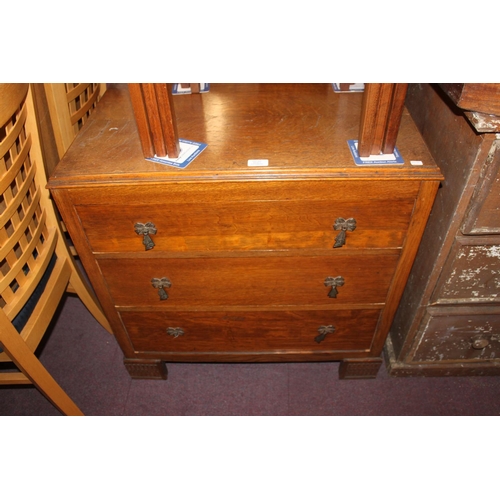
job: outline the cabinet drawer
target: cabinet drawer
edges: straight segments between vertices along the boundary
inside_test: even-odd
[[[500,314],[489,307],[487,311],[482,308],[430,308],[423,322],[422,336],[412,361],[417,362],[480,360],[500,360]]]
[[[199,352],[256,352],[269,350],[292,351],[362,351],[370,349],[380,311],[375,310],[299,311],[238,311],[202,312],[198,311],[180,312],[157,311],[153,312],[141,312],[133,311],[121,312],[121,316],[135,350],[145,352],[173,352],[180,353]],[[323,333],[324,339],[317,338]]]
[[[156,227],[150,236],[155,245],[151,252],[163,252],[297,249],[331,249],[340,230],[334,229],[337,219],[355,219],[356,229],[347,232],[345,248],[397,248],[402,246],[414,205],[417,183],[405,183],[400,187],[390,181],[384,190],[385,184],[364,182],[326,182],[322,186],[317,183],[304,183],[298,191],[298,183],[289,183],[273,190],[265,186],[248,186],[235,189],[235,194],[216,186],[201,192],[198,199],[186,190],[185,196],[174,202],[169,198],[176,199],[175,192],[170,196],[170,187],[166,186],[159,192],[131,192],[127,198],[120,189],[110,189],[102,195],[106,204],[95,194],[100,203],[93,203],[86,197],[75,206],[93,252],[144,252],[143,236],[136,233],[135,225],[151,223]],[[240,199],[242,190],[249,196],[246,200]]]
[[[132,259],[100,259],[99,264],[115,304],[123,306],[155,305],[165,307],[197,307],[227,305],[255,305],[259,306],[276,305],[321,305],[326,306],[353,303],[384,303],[397,261],[398,255],[347,255],[332,257],[263,256],[259,257],[158,259],[154,258]],[[160,299],[161,290],[155,289],[151,281],[166,278],[170,285],[166,281],[163,289],[168,295],[168,299]],[[337,297],[329,298],[333,285],[325,285],[325,278],[335,278]]]
[[[500,302],[500,238],[495,237],[496,242],[492,243],[492,239],[487,242],[477,236],[467,238],[458,238],[455,242],[436,289],[436,298],[438,303],[463,302]]]

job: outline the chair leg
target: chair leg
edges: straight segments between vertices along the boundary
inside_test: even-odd
[[[80,299],[98,322],[111,334],[113,333],[109,323],[101,309],[93,292],[85,282],[73,259],[70,259],[70,264],[72,271],[69,281],[70,286],[73,287],[71,291],[77,294]]]
[[[17,331],[10,324],[8,328],[2,328],[1,341],[4,349],[15,364],[47,398],[56,407],[65,415],[78,416],[84,416],[81,411],[45,368],[35,355],[27,346]]]

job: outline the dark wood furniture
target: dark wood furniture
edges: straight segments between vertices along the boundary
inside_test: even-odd
[[[499,109],[500,85],[485,84],[481,93],[481,84],[414,84],[409,87],[406,104],[445,178],[437,197],[414,265],[387,341],[386,353],[390,374],[398,376],[425,375],[475,375],[500,374],[500,138],[500,117],[493,114]]]
[[[165,83],[135,83],[128,86],[144,157],[149,158],[156,156],[163,157],[177,158],[180,153],[179,140],[173,102],[171,93]]]
[[[366,84],[363,99],[363,105],[360,123],[359,141],[358,150],[360,156],[365,157],[373,155],[392,153],[395,147],[405,100],[408,84],[375,84]]]
[[[127,85],[111,86],[50,180],[50,186],[79,254],[105,310],[125,356],[125,363],[132,377],[166,378],[165,362],[192,362],[341,361],[341,377],[375,377],[380,366],[382,349],[409,272],[440,181],[442,177],[407,111],[403,113],[397,144],[406,164],[355,166],[346,140],[358,137],[363,96],[359,94],[335,94],[328,84],[212,84],[210,93],[176,97],[174,103],[179,137],[208,144],[206,150],[184,170],[144,160]],[[250,159],[267,159],[268,165],[249,166]]]

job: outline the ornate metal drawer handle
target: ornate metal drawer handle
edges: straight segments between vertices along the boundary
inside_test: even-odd
[[[152,286],[157,289],[158,289],[158,293],[160,297],[160,300],[166,300],[168,299],[168,295],[166,291],[165,292],[165,288],[170,288],[171,286],[171,281],[167,278],[163,277],[161,278],[155,278],[151,279]]]
[[[179,327],[168,327],[167,330],[167,334],[175,338],[177,338],[180,336],[184,335],[185,333],[183,329]]]
[[[354,231],[356,228],[356,220],[353,218],[346,219],[342,218],[337,218],[333,227],[334,229],[341,232],[335,237],[335,242],[332,248],[337,248],[341,247],[345,244],[346,240],[346,231]]]
[[[325,326],[323,325],[318,328],[318,333],[320,334],[316,336],[314,340],[319,344],[320,343],[324,340],[327,334],[329,334],[334,333],[335,329],[334,325],[329,325]]]
[[[134,226],[135,231],[138,235],[142,235],[143,239],[142,243],[144,244],[146,251],[152,249],[155,245],[150,235],[154,235],[157,233],[157,229],[151,221],[146,223],[136,223]]]
[[[336,298],[338,294],[337,286],[338,287],[340,287],[344,285],[345,281],[343,277],[341,276],[337,276],[339,277],[329,277],[325,278],[324,283],[325,286],[327,287],[331,286],[332,287],[329,293],[328,292],[328,297],[332,298]]]

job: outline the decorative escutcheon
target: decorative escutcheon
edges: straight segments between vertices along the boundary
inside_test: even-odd
[[[167,330],[167,334],[175,338],[177,338],[180,336],[184,335],[185,333],[183,329],[179,327],[168,327]]]
[[[332,298],[336,298],[338,294],[337,286],[338,287],[340,287],[344,285],[345,281],[343,277],[341,276],[337,276],[339,277],[329,277],[325,278],[324,283],[325,286],[327,287],[331,286],[332,287],[329,293],[328,292],[328,297]]]
[[[171,286],[171,282],[168,278],[164,277],[160,278],[155,278],[151,279],[152,286],[157,289],[158,289],[158,293],[160,297],[160,300],[166,300],[168,299],[168,295],[166,291],[165,292],[165,288],[170,288]]]
[[[353,218],[346,219],[342,218],[337,218],[333,227],[335,231],[336,230],[341,232],[335,237],[335,242],[332,248],[337,248],[341,247],[345,244],[346,240],[346,231],[354,231],[356,228],[356,220]]]
[[[136,233],[143,236],[143,240],[142,242],[144,246],[146,251],[152,249],[155,245],[150,235],[154,235],[158,232],[155,226],[151,221],[146,223],[135,223],[134,228]]]
[[[335,327],[332,325],[323,325],[318,328],[318,333],[320,334],[316,336],[314,340],[319,344],[320,343],[325,339],[326,335],[333,333],[335,331]]]

